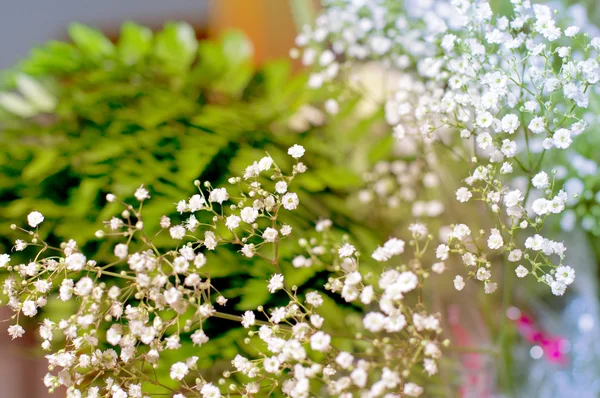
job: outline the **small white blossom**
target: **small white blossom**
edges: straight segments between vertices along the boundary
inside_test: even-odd
[[[44,217],[41,213],[37,211],[33,211],[27,216],[27,220],[29,225],[34,228],[44,221]]]
[[[288,154],[294,158],[296,159],[300,158],[304,155],[305,151],[305,149],[301,146],[296,144],[294,145],[288,149]]]
[[[463,277],[459,275],[456,275],[454,279],[454,285],[455,289],[459,291],[463,289],[465,285],[465,283]]]
[[[283,275],[279,274],[274,274],[269,281],[268,288],[269,292],[272,293],[283,288],[283,282],[284,280]]]
[[[526,276],[529,272],[523,265],[519,265],[516,269],[515,271],[517,276],[520,278],[522,278]]]

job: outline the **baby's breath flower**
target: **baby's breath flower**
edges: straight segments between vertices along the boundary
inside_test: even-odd
[[[29,225],[34,228],[36,227],[44,221],[44,217],[41,213],[37,211],[33,211],[27,216],[27,220]]]
[[[288,149],[288,154],[294,158],[297,159],[303,156],[305,152],[305,149],[301,146],[296,144],[294,145]]]

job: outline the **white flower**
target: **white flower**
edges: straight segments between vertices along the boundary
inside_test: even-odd
[[[182,362],[178,362],[178,363],[173,364],[170,369],[170,375],[171,379],[176,380],[181,380],[188,374],[189,370],[189,369],[186,364]]]
[[[498,286],[497,283],[486,282],[485,286],[484,287],[484,291],[486,294],[490,294],[496,291]]]
[[[467,187],[460,187],[456,192],[456,197],[458,201],[463,202],[467,202],[472,196],[472,194]]]
[[[528,275],[529,271],[523,265],[519,265],[515,270],[517,277],[522,278]]]
[[[330,343],[331,339],[329,335],[321,331],[318,331],[310,337],[310,345],[313,350],[323,352],[328,351],[330,347]]]
[[[489,112],[485,111],[477,114],[476,123],[479,127],[485,128],[490,127],[494,119],[492,115]]]
[[[347,352],[341,351],[337,356],[335,360],[336,363],[343,369],[348,369],[352,364],[354,360],[354,359],[353,355]]]
[[[242,322],[241,322],[244,328],[248,328],[253,325],[255,324],[255,316],[253,312],[251,311],[247,311],[243,314],[242,318]]]
[[[529,130],[535,134],[539,134],[542,133],[546,131],[546,124],[544,118],[540,117],[534,117],[528,126]]]
[[[554,295],[558,296],[562,296],[566,290],[567,285],[561,282],[557,281],[554,281],[550,283],[551,290]]]
[[[206,335],[203,330],[199,329],[192,334],[191,338],[194,345],[199,345],[199,346],[209,341],[209,339]]]
[[[186,233],[186,229],[182,225],[178,225],[170,228],[169,232],[171,237],[174,239],[180,240],[184,237]]]
[[[503,246],[504,242],[499,230],[497,229],[492,229],[490,235],[488,239],[488,247],[493,250],[498,249]]]
[[[135,198],[139,201],[142,201],[146,199],[150,198],[149,191],[143,187],[143,185],[136,190],[134,194]]]
[[[431,270],[434,272],[438,274],[442,274],[445,270],[446,268],[444,262],[437,262],[433,264],[432,263]]]
[[[44,221],[44,217],[41,213],[37,211],[33,211],[27,216],[28,224],[32,227],[34,228]]]
[[[351,245],[348,243],[347,243],[343,245],[338,251],[340,257],[349,257],[353,255],[355,251],[355,247]]]
[[[241,215],[242,220],[246,223],[251,224],[257,219],[258,215],[258,210],[255,209],[251,207],[247,207],[243,208],[240,215]]]
[[[296,193],[293,193],[289,192],[291,193],[286,193],[282,198],[282,203],[283,207],[287,210],[294,210],[298,207],[299,201],[298,197]]]
[[[210,192],[209,199],[210,202],[216,202],[220,204],[229,199],[229,195],[226,189],[224,188],[217,188]]]
[[[94,288],[94,283],[92,279],[88,277],[84,277],[78,281],[74,290],[75,293],[80,296],[87,296],[91,293],[93,288]]]
[[[281,235],[283,236],[287,236],[291,234],[292,232],[292,227],[288,225],[283,225],[280,230]]]
[[[459,275],[456,275],[453,282],[454,282],[454,286],[456,290],[460,291],[464,288],[465,284],[463,277]]]
[[[194,266],[197,268],[202,268],[206,263],[206,257],[203,253],[199,253],[199,254],[195,256],[194,261]]]
[[[67,269],[73,271],[81,271],[84,267],[86,265],[87,261],[86,257],[83,254],[79,253],[73,253],[65,258],[65,261],[67,265]]]
[[[532,183],[535,188],[540,189],[544,189],[549,187],[550,186],[549,177],[544,171],[541,171],[532,178]]]
[[[442,261],[447,259],[448,257],[449,252],[450,248],[446,245],[444,244],[442,244],[438,246],[436,250],[436,257]]]
[[[522,202],[524,198],[520,190],[516,189],[507,193],[504,197],[504,202],[507,207],[510,207],[518,205]]]
[[[363,319],[363,326],[368,330],[374,333],[380,332],[385,327],[386,319],[385,315],[381,313],[377,312],[371,312],[367,313]]]
[[[22,312],[25,316],[32,317],[36,315],[38,311],[35,302],[31,300],[25,300],[23,303],[22,308]]]
[[[564,32],[565,36],[569,37],[573,37],[574,36],[579,32],[580,28],[576,26],[571,26],[564,30]]]
[[[556,131],[552,137],[552,141],[554,146],[561,149],[565,149],[569,147],[572,143],[571,134],[569,130],[563,128]]]
[[[313,291],[312,292],[308,292],[306,295],[306,302],[316,308],[320,307],[323,303],[323,299],[321,295],[317,292]]]
[[[181,274],[186,273],[189,267],[189,263],[187,259],[181,256],[176,258],[173,261],[173,269],[175,273],[177,273]]]
[[[294,158],[296,159],[300,158],[304,155],[305,151],[304,147],[296,144],[294,145],[288,149],[288,154]]]
[[[478,147],[484,150],[488,148],[492,145],[493,141],[491,135],[488,133],[482,133],[478,135],[476,140]]]
[[[544,198],[537,198],[532,204],[532,210],[538,215],[544,215],[550,212],[550,204],[552,203]]]
[[[324,321],[324,318],[317,314],[314,314],[310,316],[310,321],[312,325],[316,328],[321,328],[322,325]]]
[[[274,292],[283,288],[283,282],[284,280],[283,275],[279,274],[275,274],[269,279],[268,289],[270,293],[274,293]]]
[[[276,183],[275,188],[276,192],[280,194],[283,194],[287,192],[287,187],[288,189],[287,183],[284,181],[280,181]]]
[[[333,99],[330,99],[326,100],[324,105],[326,112],[332,115],[336,115],[339,111],[339,106],[337,102]]]
[[[423,392],[423,388],[414,383],[410,382],[412,383],[407,383],[404,385],[404,389],[403,391],[405,395],[412,397],[416,397],[420,396]]]
[[[114,252],[115,256],[119,258],[120,259],[124,259],[127,257],[128,253],[128,248],[127,244],[122,243],[115,245]]]
[[[454,226],[451,236],[461,241],[472,233],[470,229],[467,225],[463,224],[458,224]]]
[[[511,141],[511,140],[506,139],[502,141],[501,153],[505,155],[508,158],[514,157],[516,154],[517,149],[517,145],[515,141]]]
[[[504,174],[508,174],[513,172],[513,168],[511,163],[507,162],[504,162],[501,168],[501,173]]]
[[[572,284],[575,279],[575,270],[572,268],[568,266],[559,266],[556,270],[555,277],[556,281],[557,281],[566,285],[568,285]]]
[[[470,266],[474,266],[477,264],[477,260],[476,256],[469,252],[467,252],[462,255],[462,259],[465,265]]]
[[[278,236],[278,232],[275,228],[267,227],[263,233],[262,236],[263,239],[268,242],[274,242],[276,241]]]
[[[277,357],[271,357],[269,358],[265,358],[263,362],[263,364],[264,368],[267,373],[274,373],[278,371],[280,366],[280,362]]]
[[[245,244],[241,250],[242,254],[247,257],[250,258],[254,256],[255,252],[255,248],[254,244]]]
[[[478,280],[483,281],[487,280],[491,277],[491,273],[488,269],[484,267],[480,267],[477,271],[476,276]]]
[[[273,159],[267,156],[265,157],[263,157],[258,163],[258,167],[260,171],[265,171],[270,169],[273,163]]]
[[[508,258],[509,261],[514,262],[519,261],[522,257],[522,251],[519,249],[514,249],[509,253]]]
[[[436,362],[431,359],[428,358],[424,359],[424,368],[430,377],[438,372],[438,368]]]
[[[226,227],[230,230],[232,230],[238,227],[240,223],[241,219],[241,218],[235,215],[230,215],[230,216],[226,218]]]
[[[21,337],[25,334],[25,330],[19,325],[11,325],[10,327],[9,325],[8,332],[9,334],[13,340]]]
[[[210,231],[206,231],[205,233],[204,246],[209,250],[213,250],[216,248],[217,244],[216,236],[215,236],[214,232]]]
[[[520,125],[519,119],[517,115],[513,114],[509,114],[504,116],[501,122],[502,130],[510,134],[513,134]]]
[[[441,44],[442,48],[447,52],[451,52],[454,48],[455,42],[457,38],[457,36],[453,34],[446,34],[443,38]]]
[[[9,262],[10,260],[10,255],[6,254],[0,254],[0,268],[4,268]]]
[[[165,291],[163,295],[164,295],[165,300],[168,304],[173,306],[174,305],[182,298],[182,296],[181,292],[174,287],[171,287],[171,288]]]
[[[219,388],[211,383],[208,383],[203,385],[200,391],[202,395],[202,398],[221,398],[221,394]]]
[[[186,207],[185,202],[184,200],[183,203],[182,207],[184,207],[182,210],[185,210],[185,207],[191,212],[194,212],[199,210],[203,208],[206,203],[204,198],[199,194],[195,194],[190,198],[188,203]]]

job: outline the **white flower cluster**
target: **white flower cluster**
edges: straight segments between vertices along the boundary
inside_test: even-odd
[[[417,137],[424,144],[423,151],[438,154],[447,151],[472,170],[462,186],[455,190],[458,202],[482,201],[490,211],[490,228],[472,237],[454,238],[438,248],[438,257],[445,260],[450,254],[458,254],[466,267],[468,276],[484,282],[486,292],[493,292],[497,285],[492,281],[489,256],[521,250],[533,276],[551,286],[560,283],[561,288],[552,288],[553,294],[561,294],[567,284],[556,280],[557,267],[562,267],[565,248],[561,243],[548,241],[542,249],[533,249],[531,242],[541,231],[547,217],[565,211],[568,196],[543,170],[555,167],[544,163],[546,151],[569,149],[576,138],[589,127],[581,115],[589,105],[591,89],[600,83],[600,38],[591,39],[578,28],[556,18],[556,13],[547,5],[533,4],[528,0],[512,0],[513,11],[505,16],[495,15],[487,1],[454,0],[451,4],[442,2],[429,10],[415,13],[409,5],[391,1],[332,1],[313,27],[306,27],[297,41],[304,63],[315,67],[309,86],[319,86],[343,74],[339,72],[364,62],[376,60],[391,71],[401,71],[401,76],[388,84],[398,89],[385,103],[386,118],[399,142]],[[460,276],[457,288],[464,286]],[[518,185],[523,176],[528,182]],[[480,239],[486,239],[485,245],[478,244]]]
[[[438,341],[441,332],[440,317],[426,313],[424,307],[413,309],[403,303],[404,296],[414,291],[422,284],[425,272],[419,264],[424,252],[416,249],[410,270],[406,265],[386,270],[378,278],[359,272],[359,252],[349,242],[342,245],[331,244],[327,236],[331,224],[330,220],[321,220],[316,226],[323,239],[300,240],[300,245],[306,249],[306,256],[301,256],[303,266],[324,267],[333,273],[324,288],[340,295],[347,302],[354,302],[367,308],[360,326],[356,331],[348,324],[347,335],[331,335],[324,331],[327,326],[327,314],[318,312],[327,298],[314,290],[299,298],[295,288],[286,288],[282,274],[273,274],[268,287],[272,293],[283,290],[289,298],[287,306],[274,308],[269,313],[259,307],[267,321],[258,325],[255,313],[247,310],[241,322],[244,328],[258,327],[258,333],[249,332],[249,336],[258,337],[268,349],[261,360],[254,360],[238,354],[232,362],[236,371],[255,381],[250,383],[241,392],[233,382],[228,390],[249,394],[259,391],[259,380],[276,380],[278,374],[284,374],[281,390],[287,397],[312,397],[311,384],[320,379],[324,381],[329,396],[352,397],[357,389],[363,395],[376,397],[400,391],[407,396],[419,396],[423,391],[423,387],[407,380],[413,367],[420,367],[430,375],[437,373],[442,346],[448,343]],[[405,241],[393,238],[373,253],[373,258],[383,262],[404,253]],[[360,339],[365,346],[352,352],[339,349],[335,344],[354,339]],[[385,260],[381,255],[385,250]],[[400,338],[400,333],[408,334]],[[316,357],[310,353],[320,353]],[[424,235],[421,240],[429,239]]]
[[[322,291],[299,292],[297,286],[288,286],[280,265],[278,243],[293,231],[279,220],[285,212],[298,208],[298,195],[288,190],[295,176],[307,169],[300,161],[305,149],[295,144],[288,152],[296,161],[291,175],[286,176],[268,155],[248,167],[243,176],[228,179],[235,189],[196,183],[199,193],[175,204],[181,223],[163,215],[158,233],[150,234],[144,226],[142,207],[151,194],[144,186],[135,191],[135,207],[109,193],[107,202],[120,202],[125,210],[105,223],[106,230],[97,231],[97,238],[116,237],[124,240],[114,245],[114,261],[103,265],[86,257],[72,240],[53,248],[37,234],[44,215],[34,210],[27,218],[31,230],[18,228],[30,235],[30,243],[18,239],[14,250],[37,249],[36,259],[27,264],[11,265],[10,254],[0,254],[0,266],[11,273],[4,285],[15,323],[7,329],[14,339],[25,334],[22,317],[35,317],[53,295],[73,304],[74,311],[60,320],[43,319],[39,331],[50,369],[43,381],[50,391],[65,387],[68,397],[146,398],[145,384],[164,389],[160,396],[216,398],[234,395],[263,397],[276,390],[289,397],[300,398],[321,395],[324,388],[331,396],[352,397],[357,390],[364,396],[421,396],[423,387],[412,380],[413,374],[436,374],[444,342],[440,341],[441,325],[439,316],[426,311],[419,292],[429,274],[424,257],[431,238],[423,224],[411,225],[413,255],[382,272],[378,279],[373,272],[360,273],[359,252],[351,243],[335,244],[330,220],[320,220],[315,228],[321,239],[299,240],[299,244],[306,254],[293,259],[293,267],[318,267],[331,274]],[[228,300],[215,289],[211,280],[211,252],[225,245],[236,245],[243,256],[258,258],[274,268],[266,287],[272,295],[287,296],[287,304],[268,309],[261,307],[238,316],[225,312]],[[210,337],[204,327],[213,317],[234,321],[249,334],[243,343],[257,351],[252,356],[243,351],[232,360],[232,369],[209,381],[197,364]],[[333,303],[327,290],[364,309],[362,325],[347,323],[343,336],[328,327],[328,312],[319,310],[326,303]],[[405,254],[405,241],[393,237],[371,255],[377,265]],[[175,245],[172,250],[162,251],[152,242],[161,234]],[[404,300],[407,295],[418,295],[420,305],[415,307]],[[179,352],[180,361],[173,363],[169,351]],[[363,343],[350,351],[348,344],[360,339]],[[190,352],[184,338],[200,348]],[[444,264],[436,263],[431,269],[441,273]],[[556,277],[566,283],[566,272]],[[167,373],[170,381],[158,376]]]

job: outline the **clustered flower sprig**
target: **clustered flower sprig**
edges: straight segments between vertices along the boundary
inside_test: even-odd
[[[78,300],[78,310],[70,317],[56,321],[45,319],[40,329],[42,348],[53,353],[47,355],[50,371],[43,381],[51,391],[60,386],[68,387],[69,396],[80,396],[83,390],[89,397],[110,395],[116,397],[141,396],[140,382],[161,383],[147,376],[148,370],[157,365],[162,351],[180,349],[180,333],[189,334],[195,346],[209,341],[202,328],[203,322],[210,317],[232,318],[220,312],[214,306],[225,306],[227,301],[212,285],[207,265],[207,254],[223,244],[237,245],[245,257],[262,256],[270,262],[277,264],[271,254],[262,253],[263,246],[276,243],[291,233],[291,227],[278,222],[279,210],[292,211],[299,205],[297,193],[288,191],[288,185],[298,173],[302,173],[307,169],[300,161],[296,162],[291,175],[284,175],[271,158],[267,156],[248,167],[243,177],[230,178],[229,183],[239,190],[239,197],[231,197],[227,189],[196,182],[199,193],[176,204],[177,210],[187,215],[184,221],[176,224],[166,215],[159,220],[161,229],[156,235],[147,235],[142,215],[143,203],[150,198],[150,192],[142,186],[133,194],[139,205],[131,205],[110,194],[106,198],[108,202],[119,202],[125,207],[119,216],[106,221],[106,230],[97,231],[97,238],[118,237],[126,241],[114,246],[115,261],[103,266],[86,257],[72,240],[55,247],[42,240],[36,230],[45,218],[36,210],[28,215],[29,229],[20,229],[30,236],[31,241],[17,240],[14,250],[39,249],[34,259],[28,264],[10,265],[10,254],[0,256],[0,265],[9,269],[11,275],[4,284],[4,290],[15,313],[9,332],[13,338],[21,337],[25,331],[20,322],[22,317],[34,317],[56,291],[62,301]],[[167,233],[177,245],[173,250],[161,252],[152,242],[160,233]],[[288,152],[295,160],[303,156],[305,149],[295,144]],[[267,188],[258,177],[268,173],[272,181]],[[186,363],[187,368],[194,369],[197,357],[190,357]],[[64,346],[54,350],[53,341],[64,338]],[[96,385],[94,381],[106,379],[104,385]],[[191,392],[192,388],[183,384],[182,389]],[[114,348],[103,349],[104,343]],[[236,201],[227,207],[227,201]],[[177,366],[171,372],[177,374]]]
[[[360,254],[351,243],[334,241],[329,233],[332,224],[330,220],[320,220],[315,226],[320,238],[301,239],[298,244],[305,249],[305,254],[297,256],[293,262],[294,268],[315,267],[329,270],[331,275],[323,288],[335,294],[339,294],[344,301],[365,309],[359,324],[348,323],[345,334],[337,330],[328,333],[328,314],[320,311],[326,299],[322,293],[315,291],[306,292],[302,298],[295,287],[286,288],[282,274],[276,274],[270,279],[268,287],[271,292],[284,291],[291,300],[286,306],[272,309],[269,315],[264,308],[258,308],[269,321],[270,325],[263,324],[255,332],[257,315],[251,310],[243,315],[242,325],[250,330],[247,342],[252,343],[262,359],[255,360],[239,355],[232,362],[235,369],[223,383],[229,385],[229,390],[241,393],[258,392],[258,384],[253,382],[241,388],[235,381],[235,374],[239,373],[251,379],[271,379],[273,383],[272,392],[277,388],[276,379],[283,380],[281,390],[286,396],[303,397],[326,394],[313,392],[310,387],[317,379],[323,383],[327,396],[351,397],[360,394],[370,396],[393,396],[396,392],[409,396],[420,396],[424,387],[412,380],[413,376],[436,375],[443,347],[450,342],[440,340],[441,328],[439,316],[428,313],[418,291],[429,276],[429,268],[421,263],[431,238],[423,224],[411,225],[412,238],[409,243],[413,253],[407,263],[386,269],[383,273],[363,272],[360,266]],[[381,263],[395,263],[395,258],[405,253],[405,243],[402,239],[392,238],[372,253],[371,259]],[[406,301],[405,296],[418,295],[417,305]],[[443,271],[443,263],[438,263],[432,267],[438,272]],[[266,346],[266,350],[260,351],[260,343]]]
[[[228,188],[197,182],[198,193],[175,204],[179,217],[162,216],[158,233],[149,234],[143,222],[143,207],[151,192],[143,186],[134,192],[135,206],[109,193],[107,202],[123,205],[121,215],[110,218],[96,235],[100,239],[116,239],[113,263],[101,264],[87,258],[72,239],[55,248],[42,239],[37,231],[45,216],[34,210],[27,218],[29,228],[12,227],[26,233],[29,239],[16,241],[14,251],[37,250],[30,263],[12,265],[9,254],[0,255],[0,266],[10,273],[3,286],[14,314],[8,333],[15,339],[25,334],[23,317],[34,318],[53,296],[74,304],[72,314],[59,320],[48,314],[39,327],[42,348],[47,351],[48,371],[43,381],[51,392],[65,387],[69,398],[88,397],[136,398],[147,397],[146,385],[155,385],[171,397],[265,396],[277,390],[290,397],[309,397],[323,393],[350,398],[357,389],[368,396],[421,396],[424,387],[414,381],[436,374],[442,349],[449,341],[441,341],[440,315],[428,313],[420,292],[431,271],[442,273],[444,263],[428,264],[425,255],[432,239],[423,224],[410,225],[412,254],[405,263],[395,260],[405,253],[405,241],[393,237],[371,254],[375,264],[390,264],[382,274],[377,266],[362,274],[359,265],[360,254],[346,236],[341,244],[331,232],[332,221],[320,219],[315,228],[321,238],[301,239],[298,246],[306,253],[293,259],[292,269],[315,266],[331,273],[322,291],[303,292],[285,282],[277,243],[293,231],[279,219],[284,212],[297,209],[299,197],[288,189],[296,175],[307,171],[300,160],[305,148],[295,144],[287,153],[296,160],[291,175],[284,174],[269,155],[249,166],[243,176],[230,178]],[[225,245],[235,245],[244,257],[256,257],[273,266],[273,273],[265,287],[273,295],[284,291],[289,303],[275,308],[258,308],[240,315],[227,312],[227,300],[214,286],[210,278],[211,252]],[[232,368],[213,381],[206,379],[196,364],[209,337],[203,327],[212,317],[236,322],[248,331],[244,352],[253,352],[252,357],[241,353],[232,360]],[[346,335],[328,327],[328,313],[320,311],[328,291],[350,304],[362,319],[358,324],[349,322]],[[172,250],[161,250],[152,242],[163,233],[176,245]],[[164,352],[183,350],[183,360],[170,364]],[[170,380],[161,379],[155,369],[167,367]],[[184,339],[199,347],[190,351]]]
[[[401,83],[385,105],[386,117],[399,141],[416,137],[433,149],[437,146],[448,149],[472,169],[470,175],[456,192],[459,201],[466,202],[472,196],[483,192],[495,224],[485,232],[491,243],[486,249],[510,253],[517,249],[538,252],[525,257],[532,275],[551,286],[554,294],[561,295],[572,280],[573,269],[562,264],[565,249],[562,243],[549,241],[539,234],[547,215],[563,212],[567,198],[566,192],[556,188],[550,197],[536,181],[547,179],[552,167],[545,169],[544,158],[547,150],[566,150],[588,126],[581,113],[589,106],[589,90],[600,82],[599,50],[600,38],[591,39],[566,21],[555,19],[556,12],[546,5],[514,0],[512,14],[505,16],[494,15],[488,2],[459,0],[416,14],[394,2],[366,0],[331,2],[313,28],[307,27],[298,39],[298,45],[304,47],[302,58],[306,64],[316,64],[312,86],[323,84],[340,74],[329,73],[330,69],[342,70],[367,60],[378,60],[385,68],[402,71]],[[485,265],[476,269],[490,268],[485,253],[478,252],[468,266]],[[489,281],[490,274],[481,270],[479,279],[485,281],[486,292],[494,291],[496,285]],[[518,175],[526,178],[526,186],[518,186]],[[523,277],[525,265],[519,264],[517,274]],[[506,212],[500,212],[499,201],[504,201]],[[519,248],[518,239],[524,240],[525,248]],[[565,266],[570,278],[562,278]],[[459,255],[468,249],[458,246]],[[559,262],[548,259],[558,255]],[[457,286],[463,286],[459,276]]]

